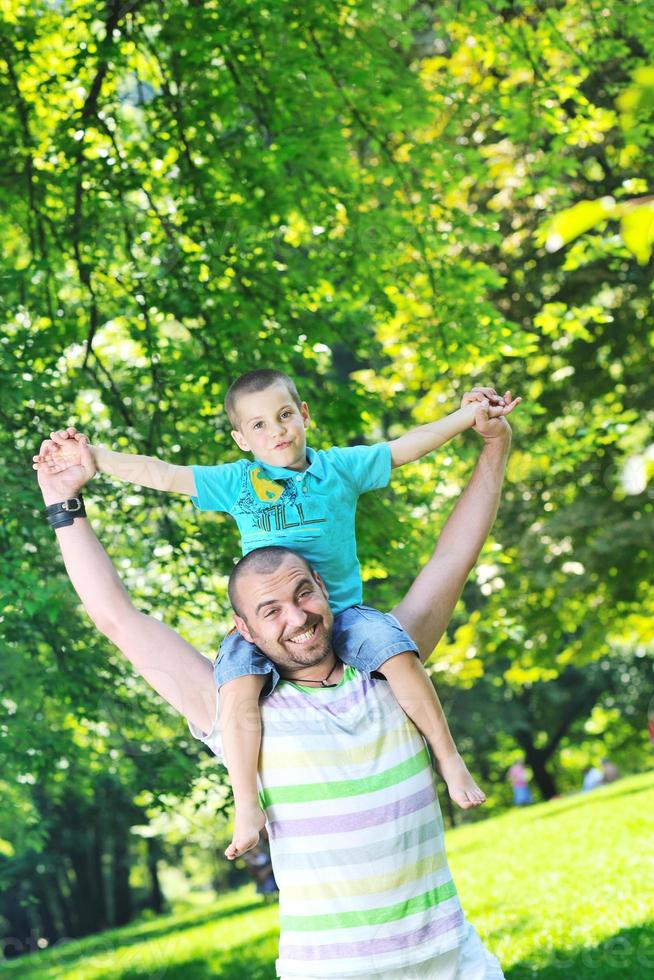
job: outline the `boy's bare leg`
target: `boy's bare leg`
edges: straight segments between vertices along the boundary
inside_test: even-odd
[[[456,747],[436,691],[422,665],[412,651],[393,656],[379,668],[387,679],[399,704],[427,741],[453,801],[465,810],[485,802],[486,797],[469,772]]]
[[[234,796],[235,814],[232,841],[224,853],[231,861],[257,845],[266,817],[259,803],[257,784],[258,762],[261,744],[261,723],[259,699],[265,680],[264,675],[248,675],[237,678],[222,685],[219,692],[221,737],[225,759]]]

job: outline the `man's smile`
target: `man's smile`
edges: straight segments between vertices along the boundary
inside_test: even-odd
[[[288,637],[288,642],[299,644],[305,644],[311,641],[317,630],[319,624],[317,623],[305,630],[303,632],[292,637]]]

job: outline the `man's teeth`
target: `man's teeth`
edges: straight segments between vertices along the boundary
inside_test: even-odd
[[[312,638],[315,633],[316,629],[315,623],[310,629],[289,639],[289,642],[297,643],[302,644],[308,642]]]

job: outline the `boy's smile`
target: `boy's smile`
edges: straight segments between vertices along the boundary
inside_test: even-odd
[[[252,452],[255,458],[269,465],[303,472],[308,466],[306,454],[306,429],[311,421],[307,405],[304,401],[298,406],[283,383],[277,382],[262,391],[239,395],[237,403],[239,428],[232,431],[232,437],[244,452]]]

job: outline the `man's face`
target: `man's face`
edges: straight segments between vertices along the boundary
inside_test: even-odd
[[[275,664],[289,672],[333,662],[333,655],[331,643],[333,617],[327,598],[327,592],[319,576],[308,569],[302,559],[289,555],[275,571],[269,574],[253,571],[245,574],[239,579],[237,589],[238,603],[242,616],[235,616],[237,626],[244,637],[258,646]]]
[[[259,392],[239,395],[235,407],[240,426],[231,433],[238,446],[245,452],[252,452],[257,459],[270,465],[302,471],[307,468],[305,431],[309,424],[310,418],[307,405],[303,402],[298,408],[285,384],[278,382]]]

